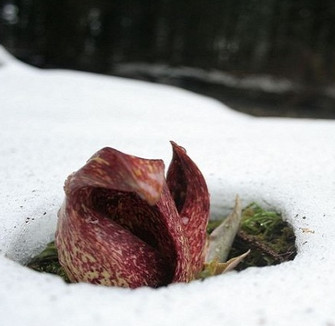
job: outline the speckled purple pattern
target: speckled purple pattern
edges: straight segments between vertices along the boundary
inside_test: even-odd
[[[65,183],[66,198],[60,211],[56,239],[60,261],[72,282],[86,282],[97,284],[135,288],[142,286],[158,287],[173,282],[189,282],[202,268],[206,238],[206,230],[209,214],[209,197],[207,187],[202,174],[183,148],[172,142],[173,158],[170,165],[166,182],[164,176],[164,163],[160,160],[148,160],[128,155],[111,148],[104,148],[91,157],[85,166],[69,176]]]

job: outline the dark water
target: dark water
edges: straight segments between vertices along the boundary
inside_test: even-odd
[[[198,0],[84,0],[0,0],[0,42],[12,53],[23,61],[42,68],[67,68],[130,77],[175,85],[219,99],[234,108],[254,115],[335,118],[335,91],[328,91],[335,86],[335,1],[331,0],[222,0],[218,1]],[[280,80],[285,80],[300,86],[281,90],[262,90],[262,81],[254,81],[252,85],[240,87],[244,82],[232,85],[229,80],[236,78],[242,81],[251,76],[271,76]],[[216,80],[209,78],[211,70],[229,74],[228,79]],[[138,71],[138,62],[152,68]],[[150,73],[160,66],[165,66],[165,72]],[[133,69],[123,69],[125,64],[133,65]]]
[[[164,66],[164,68],[157,69],[157,66],[153,65],[127,64],[127,69],[121,68],[116,66],[112,72],[113,75],[131,78],[180,87],[206,96],[212,97],[220,101],[234,109],[255,116],[304,118],[323,119],[335,119],[335,98],[326,94],[324,88],[311,87],[304,85],[291,85],[288,80],[274,80],[267,76],[256,76],[253,81],[245,86],[241,85],[231,85],[228,78],[237,78],[234,75],[220,76],[213,81],[213,78],[209,78],[211,74],[206,74],[206,71],[193,68],[180,68]],[[242,84],[251,80],[250,76],[236,79]],[[264,91],[264,85],[271,85]]]

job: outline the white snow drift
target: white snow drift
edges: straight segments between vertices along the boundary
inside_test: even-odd
[[[24,65],[13,58],[1,47],[0,52],[0,156],[0,307],[1,325],[98,325],[282,325],[335,325],[335,280],[334,275],[335,239],[335,122],[329,121],[252,118],[235,112],[216,101],[175,88],[117,78],[60,70],[44,71]],[[251,268],[239,273],[235,272],[190,284],[176,284],[156,290],[148,288],[133,290],[100,287],[87,284],[66,285],[58,277],[34,272],[21,265],[53,238],[57,219],[57,211],[63,199],[63,183],[68,174],[82,166],[93,153],[104,146],[110,146],[131,154],[148,158],[163,158],[168,166],[171,156],[170,139],[185,147],[203,173],[211,191],[211,212],[213,218],[225,215],[233,205],[235,194],[239,194],[244,205],[256,201],[263,206],[278,209],[293,226],[297,237],[298,255],[294,261],[266,268]]]

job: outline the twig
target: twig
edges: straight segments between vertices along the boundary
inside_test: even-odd
[[[287,261],[281,255],[268,246],[267,246],[265,242],[261,242],[257,237],[249,234],[242,230],[239,230],[236,237],[243,241],[248,243],[251,247],[255,248],[271,257],[274,260],[280,263]]]

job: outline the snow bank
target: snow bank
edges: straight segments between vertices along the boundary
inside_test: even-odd
[[[234,112],[218,102],[176,88],[123,79],[69,71],[42,71],[17,62],[0,47],[0,136],[0,178],[0,313],[2,325],[92,325],[282,325],[335,325],[335,279],[333,275],[335,249],[335,121],[324,121],[253,118]],[[298,255],[294,261],[266,268],[251,268],[239,273],[235,272],[188,285],[178,284],[156,290],[145,288],[134,290],[98,287],[86,284],[65,285],[58,277],[36,273],[18,264],[26,261],[52,239],[56,224],[56,215],[63,198],[62,185],[68,174],[77,169],[97,150],[105,146],[110,146],[132,154],[149,158],[163,158],[168,165],[171,157],[170,139],[186,148],[207,179],[211,195],[213,219],[225,214],[232,208],[236,192],[241,196],[244,205],[254,201],[281,211],[283,215],[293,226],[297,237]]]

